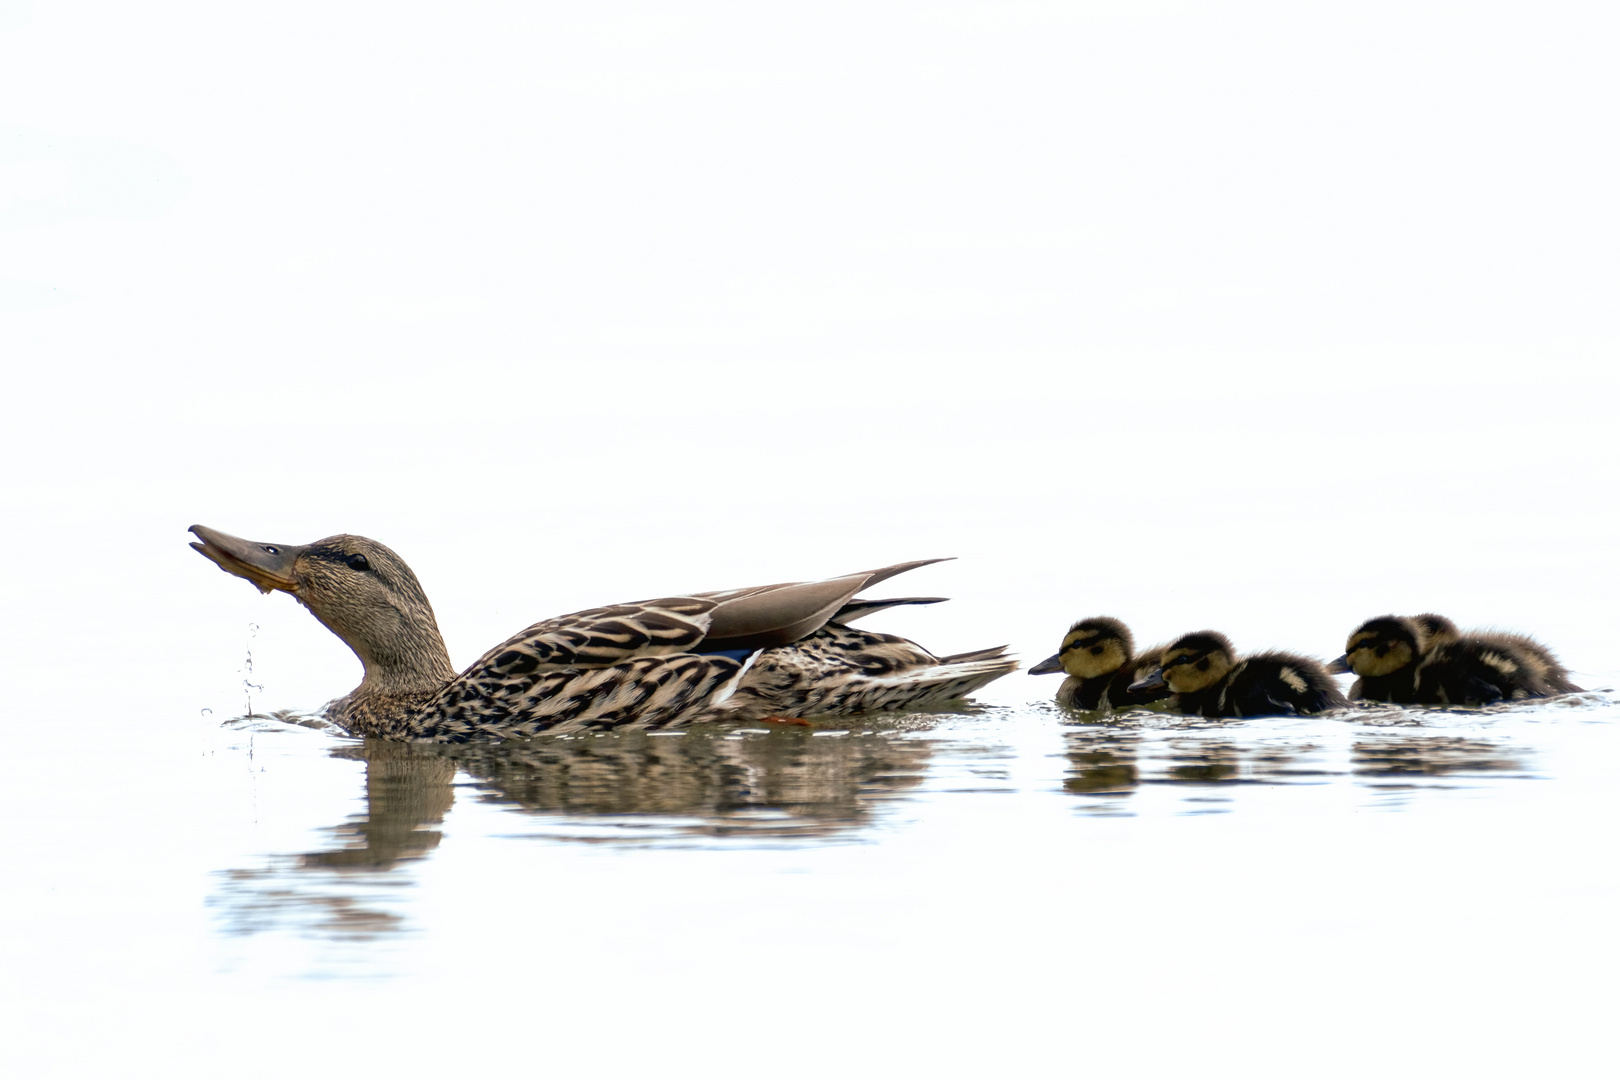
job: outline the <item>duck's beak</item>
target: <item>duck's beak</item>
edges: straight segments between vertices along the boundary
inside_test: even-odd
[[[1061,663],[1061,653],[1058,653],[1029,668],[1027,673],[1033,675],[1060,673],[1064,670]]]
[[[1326,670],[1332,674],[1349,674],[1353,672],[1348,659],[1348,654],[1344,654],[1330,662],[1326,666]]]
[[[1163,667],[1155,669],[1147,675],[1129,685],[1128,690],[1137,691],[1163,688],[1167,685],[1164,678]]]
[[[190,546],[228,573],[247,579],[265,593],[278,589],[296,594],[297,583],[293,573],[294,564],[306,546],[298,546],[252,542],[199,525],[194,525],[188,530],[199,538],[201,543],[192,542]]]

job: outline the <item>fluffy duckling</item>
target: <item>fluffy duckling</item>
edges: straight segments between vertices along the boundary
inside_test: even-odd
[[[1149,704],[1167,698],[1171,692],[1163,686],[1133,690],[1130,686],[1155,667],[1162,647],[1135,653],[1133,635],[1122,621],[1109,617],[1095,617],[1078,621],[1070,627],[1057,653],[1029,669],[1030,674],[1047,674],[1063,672],[1068,675],[1055,697],[1059,704],[1074,709],[1109,711],[1116,709]]]
[[[1416,668],[1427,652],[1432,633],[1443,641],[1448,631],[1455,641],[1461,637],[1454,624],[1440,616],[1427,615],[1414,617],[1387,615],[1368,620],[1354,631],[1347,641],[1345,654],[1329,664],[1327,670],[1336,673],[1355,673],[1358,677],[1349,694],[1351,699],[1407,704],[1422,704],[1416,685]]]
[[[1498,645],[1509,651],[1517,653],[1549,694],[1581,692],[1581,688],[1573,683],[1567,670],[1546,645],[1527,635],[1510,632],[1489,630],[1475,632],[1469,636]],[[1424,633],[1425,653],[1440,645],[1463,641],[1464,635],[1450,619],[1434,613],[1426,613],[1412,617]]]
[[[1148,689],[1161,682],[1176,694],[1176,707],[1182,714],[1218,718],[1236,718],[1283,715],[1310,715],[1348,704],[1322,664],[1312,659],[1284,652],[1265,652],[1238,659],[1229,638],[1212,630],[1183,635],[1164,649],[1158,669],[1133,685],[1133,689]]]
[[[1580,691],[1563,666],[1546,646],[1524,635],[1504,632],[1463,633],[1447,618],[1429,613],[1413,617],[1383,616],[1366,621],[1347,640],[1346,654],[1334,663],[1332,670],[1354,672],[1359,676],[1350,697],[1404,704],[1437,705],[1483,705]]]
[[[1546,645],[1526,635],[1509,632],[1488,631],[1474,635],[1482,640],[1500,645],[1510,651],[1517,653],[1548,696],[1560,694],[1581,692],[1582,688],[1573,683],[1568,670],[1555,656]]]

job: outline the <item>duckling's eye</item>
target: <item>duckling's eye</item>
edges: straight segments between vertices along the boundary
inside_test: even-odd
[[[369,561],[365,555],[357,553],[347,556],[345,561],[350,568],[359,571],[364,571],[369,569]]]

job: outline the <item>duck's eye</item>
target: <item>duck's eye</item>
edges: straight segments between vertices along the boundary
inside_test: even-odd
[[[277,555],[280,553],[277,547],[270,545],[265,545],[264,549],[268,554]]]
[[[347,565],[351,568],[358,571],[364,571],[369,569],[369,561],[365,555],[356,553],[346,557]]]

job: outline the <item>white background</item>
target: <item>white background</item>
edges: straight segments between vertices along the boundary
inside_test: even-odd
[[[1070,619],[1108,611],[1149,639],[1212,625],[1248,647],[1334,655],[1356,622],[1388,610],[1424,610],[1541,633],[1582,673],[1613,671],[1616,273],[1615,15],[1606,5],[1572,3],[1137,3],[47,4],[0,5],[0,360],[4,368],[0,654],[17,723],[91,697],[153,731],[233,704],[250,619],[263,706],[314,706],[354,684],[355,660],[284,596],[262,600],[185,549],[193,521],[268,542],[359,531],[396,547],[424,579],[457,664],[539,617],[611,600],[837,573],[935,554],[962,556],[904,583],[955,601],[876,622],[944,651],[1012,642],[1032,661],[1050,652]],[[984,696],[1023,703],[1054,688],[1015,674]]]

